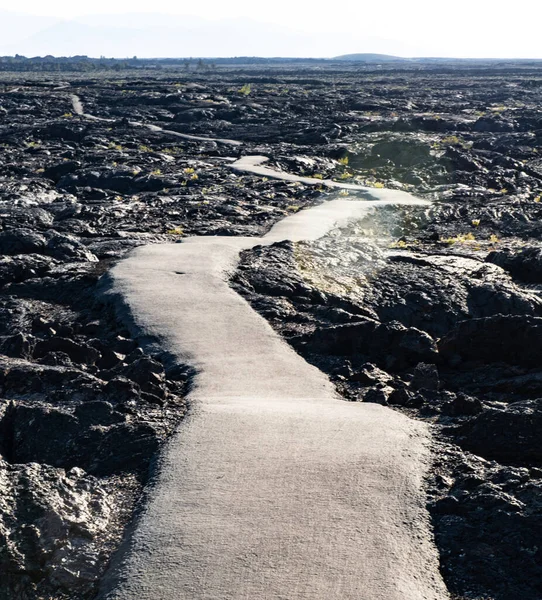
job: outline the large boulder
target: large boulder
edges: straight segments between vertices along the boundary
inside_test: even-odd
[[[496,315],[488,318],[467,320],[460,322],[457,327],[439,341],[438,346],[441,359],[455,362],[459,360],[483,363],[505,363],[530,367],[539,367],[542,354],[542,318],[537,317]]]
[[[361,319],[354,323],[334,326],[317,328],[314,332],[300,336],[291,340],[294,345],[300,347],[309,352],[344,356],[361,355],[378,364],[382,364],[387,368],[403,368],[409,365],[415,365],[420,362],[434,362],[437,354],[437,349],[434,341],[427,333],[415,328],[408,328],[397,322],[393,322],[384,324],[370,319]]]
[[[486,257],[486,261],[498,265],[510,273],[513,277],[529,283],[542,283],[542,248],[536,246],[523,249],[517,253],[507,249],[492,252]]]
[[[46,240],[44,236],[29,229],[23,228],[19,228],[0,232],[0,254],[11,255],[38,253],[43,251],[46,244]]]
[[[30,255],[0,256],[0,286],[14,282],[18,282],[37,277],[43,276],[51,270],[57,262],[51,258],[36,254],[28,254]]]
[[[100,352],[86,343],[74,341],[68,338],[58,337],[54,337],[50,339],[38,341],[34,350],[34,357],[39,359],[44,357],[51,352],[62,352],[68,355],[71,360],[76,363],[80,363],[90,365],[95,364],[100,357]]]
[[[540,438],[542,430],[542,400],[535,400],[510,404],[505,410],[487,410],[470,420],[462,427],[461,446],[487,459],[494,460],[510,464],[531,466],[542,464],[542,446]]]
[[[98,476],[132,472],[145,476],[150,460],[157,450],[160,442],[159,433],[151,426],[143,423],[133,424],[126,422],[121,414],[115,412],[109,403],[96,401],[78,408],[74,415],[67,410],[40,405],[30,405],[15,402],[10,404],[0,423],[0,431],[2,439],[1,453],[10,463],[40,463],[62,468],[82,467],[88,472]],[[92,418],[94,426],[88,427]]]
[[[104,570],[106,557],[100,550],[100,541],[109,536],[118,513],[108,485],[76,468],[69,471],[35,463],[19,465],[9,465],[0,458],[0,503],[2,515],[0,519],[0,571],[2,575],[2,598],[23,598],[54,597],[87,598],[94,597],[98,581]]]

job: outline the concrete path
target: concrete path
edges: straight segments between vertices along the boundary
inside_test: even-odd
[[[241,249],[285,239],[317,239],[335,224],[392,202],[420,202],[401,193],[377,190],[374,202],[338,200],[298,213],[276,225],[265,238],[193,237],[182,243],[140,247],[113,269],[114,291],[122,296],[142,334],[155,336],[164,350],[198,370],[189,399],[192,409],[159,458],[156,480],[140,517],[103,582],[100,599],[115,600],[442,600],[449,597],[438,572],[438,561],[424,504],[423,478],[428,466],[428,429],[423,425],[382,406],[341,401],[326,377],[296,354],[248,304],[228,286],[228,273],[234,269]]]
[[[266,156],[253,155],[251,156],[245,156],[236,161],[232,166],[233,169],[242,172],[246,172],[270,178],[293,182],[299,182],[307,185],[322,186],[334,189],[347,190],[359,193],[370,199],[387,200],[390,204],[396,201],[411,204],[413,200],[413,196],[405,192],[397,190],[374,188],[357,184],[353,184],[334,181],[334,180],[300,176],[276,170],[262,165],[269,160]],[[422,204],[425,202],[420,200],[418,203]]]
[[[171,130],[164,129],[156,125],[143,123],[138,121],[128,121],[129,125],[136,127],[141,127],[146,128],[154,132],[160,132],[175,137],[195,141],[211,141],[232,146],[242,146],[241,142],[234,140],[219,138],[205,137],[186,134]],[[79,96],[74,94],[70,96],[74,113],[90,120],[106,122],[115,122],[116,119],[113,119],[95,116],[85,112],[83,104]]]

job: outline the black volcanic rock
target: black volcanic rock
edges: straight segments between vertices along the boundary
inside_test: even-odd
[[[486,363],[499,362],[530,367],[539,367],[542,354],[542,318],[534,317],[496,315],[492,317],[461,322],[456,328],[438,342],[438,348],[442,360],[460,360]]]
[[[66,161],[51,166],[44,171],[43,176],[48,178],[52,180],[56,183],[59,181],[65,176],[77,170],[81,167],[81,162],[77,161]]]
[[[54,337],[50,339],[37,342],[34,348],[34,357],[38,359],[43,357],[47,354],[53,352],[62,352],[68,356],[73,362],[91,365],[95,363],[101,356],[99,351],[87,344],[83,343],[78,343],[68,338]]]
[[[45,249],[46,243],[45,237],[29,229],[14,229],[0,232],[0,254],[9,255],[40,253]]]
[[[178,241],[190,235],[262,235],[280,218],[338,195],[338,191],[233,172],[230,165],[237,155],[265,154],[271,167],[303,175],[408,191],[433,203],[415,207],[381,207],[335,235],[310,243],[283,243],[244,252],[234,286],[311,363],[326,372],[347,400],[388,404],[430,424],[435,438],[434,467],[427,494],[444,576],[452,595],[500,600],[541,600],[542,568],[540,549],[542,470],[537,453],[538,407],[542,386],[538,333],[542,304],[536,294],[539,278],[539,243],[542,238],[540,68],[537,63],[386,62],[377,55],[373,64],[321,61],[300,66],[287,60],[234,67],[160,62],[153,71],[139,69],[148,62],[48,58],[0,60],[0,350],[0,496],[0,598],[90,600],[142,488],[152,456],[182,418],[192,370],[151,357],[99,297],[96,281],[117,260],[137,245]],[[242,148],[188,139],[134,124],[136,120],[180,133],[242,140]],[[92,120],[72,114],[71,93],[81,96],[86,111],[108,121]],[[117,71],[73,75],[68,70],[98,67]],[[57,464],[9,464],[16,452],[23,458]],[[63,82],[45,74],[60,67]]]
[[[536,247],[524,248],[517,252],[506,250],[494,251],[490,252],[486,259],[487,261],[500,266],[507,271],[514,277],[522,281],[533,283],[542,283],[542,248]]]
[[[400,368],[426,360],[430,361],[436,359],[437,349],[434,340],[426,333],[414,328],[407,328],[396,322],[384,324],[368,319],[364,319],[355,323],[324,328],[317,328],[313,333],[289,340],[293,345],[309,352],[348,356],[356,354],[364,355],[392,369]]]
[[[487,410],[472,419],[461,429],[460,444],[465,448],[487,459],[521,466],[536,465],[542,465],[542,446],[540,442],[540,434],[542,430],[542,399],[520,402],[511,404],[503,410]]]
[[[81,469],[75,468],[68,471],[33,462],[27,464],[9,465],[0,458],[0,465],[3,475],[0,481],[0,496],[11,501],[3,505],[2,518],[0,522],[0,571],[2,575],[2,598],[20,598],[20,590],[24,589],[26,598],[47,594],[59,594],[68,595],[77,589],[80,599],[92,596],[102,571],[101,563],[96,558],[101,538],[106,535],[118,513],[114,508],[114,503],[121,500],[107,484],[87,474]]]
[[[50,258],[34,254],[27,255],[0,256],[0,287],[13,282],[20,282],[29,279],[46,275],[55,265],[57,262]]]

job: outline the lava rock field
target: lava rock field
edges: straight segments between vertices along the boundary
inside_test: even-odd
[[[432,201],[432,205],[382,209],[315,242],[281,243],[244,252],[232,284],[303,357],[327,372],[347,401],[378,402],[430,423],[434,433],[434,466],[426,488],[443,575],[454,599],[539,600],[542,596],[542,299],[542,68],[503,65],[473,66],[357,67],[225,67],[201,73],[170,69],[123,73],[0,73],[0,599],[91,599],[96,595],[100,579],[144,495],[158,451],[186,413],[191,370],[175,364],[124,319],[108,286],[107,269],[131,249],[142,244],[179,241],[190,235],[261,235],[284,216],[331,198],[355,193],[237,173],[230,166],[242,154],[268,155],[271,167],[300,175],[403,190]],[[196,136],[239,140],[238,147],[211,140],[190,140],[136,125],[134,121]],[[79,96],[87,113],[106,120],[76,115],[71,96]]]

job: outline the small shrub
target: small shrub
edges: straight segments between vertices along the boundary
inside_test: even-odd
[[[167,231],[168,234],[172,235],[176,235],[180,236],[183,235],[184,232],[182,228],[181,227],[177,227]]]
[[[443,239],[442,241],[447,244],[452,245],[458,243],[464,243],[471,242],[476,240],[474,234],[470,233],[464,234],[458,234],[457,236]]]

